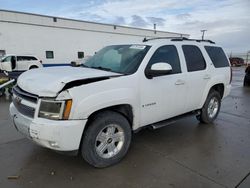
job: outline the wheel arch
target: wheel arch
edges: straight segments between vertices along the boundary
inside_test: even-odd
[[[39,68],[39,66],[33,64],[29,66],[29,70],[35,68]]]
[[[224,96],[225,88],[225,84],[221,82],[219,83],[212,84],[209,88],[208,86],[208,89],[204,91],[203,97],[201,102],[199,108],[202,108],[203,104],[204,105],[207,98],[211,90],[213,90],[218,91],[221,97],[221,100]]]
[[[93,112],[89,115],[87,123],[85,127],[85,129],[88,128],[89,125],[96,115],[105,111],[113,111],[119,113],[125,117],[128,121],[131,127],[132,130],[133,126],[134,120],[133,110],[132,106],[129,104],[117,104],[119,105],[115,105],[107,107],[100,109],[97,110]]]

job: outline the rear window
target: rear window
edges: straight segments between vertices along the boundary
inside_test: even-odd
[[[224,67],[228,67],[229,65],[227,58],[224,52],[221,47],[207,46],[205,46],[205,50],[206,50],[212,62],[216,68]]]

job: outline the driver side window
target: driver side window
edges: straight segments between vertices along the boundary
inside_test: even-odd
[[[151,67],[152,65],[156,63],[163,62],[170,64],[172,66],[172,70],[171,74],[174,74],[181,73],[180,61],[179,58],[177,50],[175,46],[173,45],[167,45],[165,46],[159,47],[155,52],[151,58],[149,62],[147,67]]]

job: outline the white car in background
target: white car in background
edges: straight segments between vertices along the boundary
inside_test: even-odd
[[[7,55],[3,57],[2,57],[0,61],[0,70],[8,72],[17,71],[24,71],[35,68],[39,68],[43,67],[42,62],[41,60],[40,60],[36,57],[32,55],[17,55],[19,56],[15,55]]]

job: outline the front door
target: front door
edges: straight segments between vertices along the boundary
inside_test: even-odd
[[[11,72],[13,69],[13,63],[15,63],[15,56],[8,56],[4,58],[1,60],[1,69],[4,71]]]
[[[181,66],[178,53],[176,47],[173,45],[167,45],[161,47],[157,49],[151,58],[147,66],[147,68],[152,66],[152,64],[162,62],[166,62],[172,66],[172,71],[170,74],[162,76],[151,78],[153,79],[148,79],[144,76],[141,81],[140,91],[141,95],[141,124],[146,125],[173,117],[182,114],[186,112],[186,94],[187,86],[185,81],[186,79],[186,74],[182,73]]]

